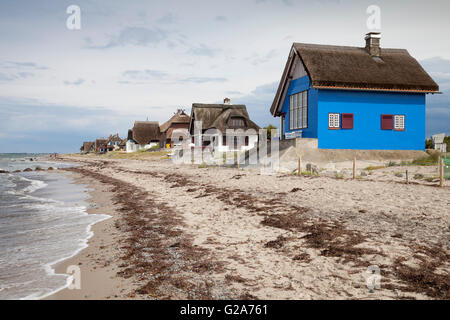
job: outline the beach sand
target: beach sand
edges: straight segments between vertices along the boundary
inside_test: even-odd
[[[113,193],[109,192],[109,187],[92,178],[75,173],[70,172],[69,175],[74,179],[76,183],[83,184],[88,186],[91,198],[87,200],[90,205],[88,212],[90,214],[109,214],[111,218],[99,222],[90,227],[94,235],[88,240],[88,247],[72,258],[63,261],[53,266],[56,273],[67,273],[68,266],[78,266],[80,269],[81,280],[80,289],[71,289],[65,288],[46,298],[51,300],[68,299],[76,300],[117,299],[124,299],[135,289],[133,283],[128,279],[116,276],[121,255],[121,251],[119,245],[121,238],[115,227],[115,223],[119,216],[112,201]]]
[[[64,273],[68,265],[79,265],[82,273],[81,290],[64,289],[47,299],[443,299],[449,299],[450,273],[450,188],[448,180],[445,188],[436,188],[436,183],[410,178],[411,184],[404,184],[404,177],[394,175],[407,169],[411,173],[434,177],[437,167],[397,167],[380,169],[360,179],[338,179],[333,176],[306,177],[289,174],[262,175],[257,171],[239,170],[235,168],[199,167],[195,165],[176,165],[159,157],[137,160],[97,157],[65,156],[67,161],[78,162],[83,166],[71,170],[79,180],[93,188],[92,199],[99,207],[88,212],[109,214],[113,217],[93,226],[94,235],[89,241],[89,247],[73,258],[58,265],[55,271]],[[369,265],[381,274],[381,287],[371,292],[366,285]]]

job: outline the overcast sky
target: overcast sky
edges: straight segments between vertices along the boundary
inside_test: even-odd
[[[381,8],[381,47],[405,48],[421,63],[439,85],[443,95],[427,95],[427,135],[442,132],[450,133],[450,44],[447,35],[450,30],[450,1],[347,1],[331,0],[313,1],[279,0],[218,1],[214,0],[141,1],[97,0],[0,0],[0,152],[76,152],[84,141],[118,132],[123,137],[136,120],[148,120],[166,121],[178,107],[184,107],[188,113],[193,102],[214,103],[230,96],[232,103],[247,104],[251,118],[261,126],[271,123],[278,125],[279,120],[270,116],[269,109],[292,42],[363,46],[365,33],[370,31],[366,25],[368,5],[376,4]],[[81,8],[81,30],[70,30],[66,27],[67,7],[74,4]]]

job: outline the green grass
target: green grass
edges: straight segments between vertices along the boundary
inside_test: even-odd
[[[335,173],[335,178],[338,179],[343,179],[344,177],[345,176],[341,173]]]
[[[381,165],[379,166],[369,166],[365,168],[365,170],[372,171],[372,170],[376,170],[385,168],[385,166]]]
[[[314,172],[311,173],[310,171],[301,171],[301,175],[304,176],[318,176],[318,173]]]
[[[437,165],[439,159],[440,153],[436,152],[435,152],[433,153],[432,153],[427,156],[416,159],[411,162],[412,165],[428,166]]]

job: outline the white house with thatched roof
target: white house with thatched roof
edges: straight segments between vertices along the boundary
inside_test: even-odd
[[[142,149],[149,149],[156,146],[160,147],[161,141],[161,135],[160,130],[159,123],[155,121],[135,121],[133,128],[128,131],[128,138],[126,144],[126,152],[128,153],[135,152]]]
[[[203,147],[209,147],[216,151],[222,152],[235,151],[244,151],[252,148],[258,143],[258,136],[259,126],[253,122],[250,118],[245,105],[234,105],[230,103],[230,99],[226,98],[223,104],[207,104],[195,103],[192,105],[189,128],[189,132],[193,143]]]

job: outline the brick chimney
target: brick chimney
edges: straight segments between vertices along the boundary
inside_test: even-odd
[[[380,32],[370,32],[365,35],[366,44],[365,48],[369,54],[373,57],[380,57],[381,53],[380,44],[381,35]]]

